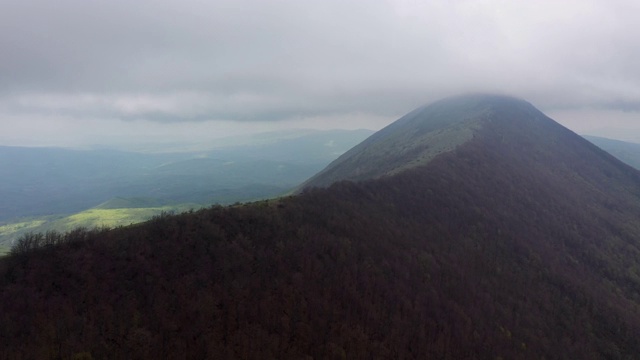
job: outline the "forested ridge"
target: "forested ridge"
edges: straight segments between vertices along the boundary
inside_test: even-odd
[[[0,262],[0,359],[52,358],[137,359],[302,359],[634,359],[640,352],[640,222],[640,173],[567,131],[544,122],[514,123],[508,111],[485,124],[471,140],[421,166],[375,180],[336,183],[326,189],[311,188],[296,196],[229,207],[214,207],[185,214],[160,216],[147,223],[113,230],[77,231],[61,244],[16,252]]]

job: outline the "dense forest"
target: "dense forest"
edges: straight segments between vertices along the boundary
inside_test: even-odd
[[[476,132],[473,139],[425,164],[390,176],[358,182],[341,181],[325,189],[311,188],[296,196],[229,207],[214,207],[179,215],[161,215],[144,224],[110,230],[79,230],[66,234],[25,235],[11,255],[0,262],[0,358],[5,359],[214,359],[603,359],[633,359],[640,353],[640,226],[640,174],[568,131],[559,131],[540,121],[519,132],[520,125],[498,118]]]

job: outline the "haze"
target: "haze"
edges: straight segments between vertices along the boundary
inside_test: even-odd
[[[0,7],[0,145],[57,146],[103,145],[121,147],[139,143],[215,141],[219,137],[292,128],[358,128],[379,129],[417,106],[460,92],[497,92],[524,98],[575,132],[640,142],[640,70],[637,65],[640,3],[633,1],[400,1],[195,1],[161,1],[5,0]]]

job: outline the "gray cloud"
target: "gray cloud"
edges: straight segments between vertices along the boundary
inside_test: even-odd
[[[483,91],[507,93],[530,100],[544,110],[596,108],[638,111],[640,100],[640,47],[636,46],[640,25],[637,21],[640,7],[634,0],[541,1],[471,0],[414,2],[409,0],[337,1],[178,0],[96,1],[74,0],[6,0],[0,6],[0,116],[35,117],[95,118],[168,122],[218,120],[249,121],[273,121],[361,113],[392,118],[426,102],[458,92]]]

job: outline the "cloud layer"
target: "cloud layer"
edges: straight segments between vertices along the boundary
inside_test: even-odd
[[[5,0],[0,7],[0,131],[10,131],[15,121],[81,119],[117,124],[140,121],[151,124],[224,121],[253,123],[332,119],[351,114],[369,114],[372,119],[394,118],[417,106],[458,92],[483,91],[506,93],[525,98],[546,111],[573,114],[578,110],[637,112],[640,108],[640,51],[636,38],[640,30],[640,3],[632,0],[573,0],[559,1],[464,0],[448,1],[374,0],[362,1],[314,0],[307,1],[187,0],[87,1],[83,0]]]

